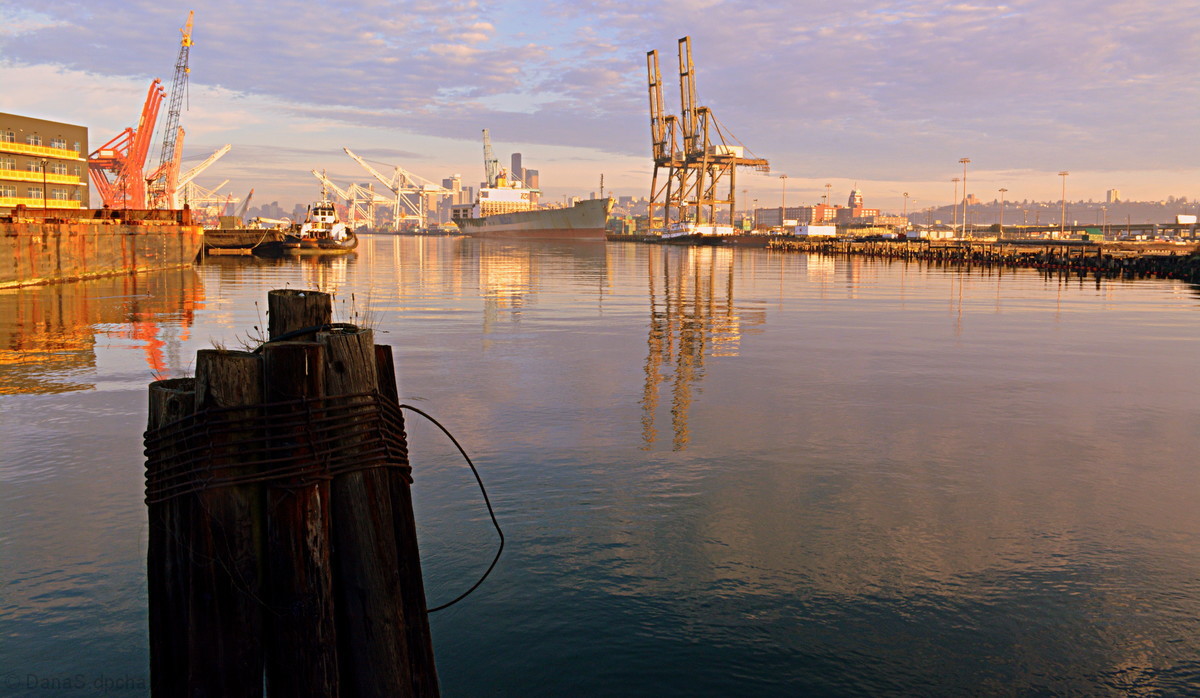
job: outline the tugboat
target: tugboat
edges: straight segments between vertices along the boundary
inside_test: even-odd
[[[333,255],[349,253],[357,247],[358,240],[353,230],[340,220],[334,203],[325,197],[310,206],[305,220],[298,230],[287,231],[280,239],[262,243],[254,248],[254,253],[266,256],[301,255]]]

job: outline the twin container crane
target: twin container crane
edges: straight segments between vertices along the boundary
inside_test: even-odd
[[[751,167],[761,172],[770,171],[767,159],[745,157],[745,147],[727,143],[727,134],[709,108],[697,104],[694,69],[689,36],[678,40],[681,111],[679,118],[665,111],[661,74],[656,50],[647,53],[652,152],[654,163],[649,210],[650,229],[665,229],[676,223],[715,224],[718,217],[718,208],[728,206],[728,220],[732,224],[736,208],[736,167],[741,166]],[[722,185],[728,183],[727,194],[722,195]]]

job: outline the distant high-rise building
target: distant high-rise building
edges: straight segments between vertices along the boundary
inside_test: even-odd
[[[863,196],[861,191],[856,188],[851,191],[848,201],[848,208],[854,209],[863,207]]]
[[[442,187],[448,190],[452,206],[453,205],[465,203],[462,199],[462,179],[461,174],[455,174],[450,177],[442,180]]]
[[[534,189],[539,189],[539,171],[534,169],[529,169],[524,172],[526,179],[524,181],[527,187]]]
[[[522,153],[513,153],[511,156],[511,162],[510,177],[525,182],[525,172],[522,163]]]
[[[1106,197],[1106,202],[1110,204],[1120,202],[1120,193],[1118,189],[1111,189],[1107,190]]]

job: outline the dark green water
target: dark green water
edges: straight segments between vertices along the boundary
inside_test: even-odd
[[[1167,695],[1200,694],[1200,292],[1180,283],[1087,280],[736,250],[593,244],[566,246],[373,236],[349,259],[277,262],[219,258],[187,271],[0,293],[0,695],[139,695],[148,680],[141,452],[148,381],[189,374],[197,349],[239,345],[263,326],[268,289],[317,288],[336,293],[335,319],[370,325],[395,351],[402,397],[445,422],[476,460],[510,542],[493,576],[469,599],[432,617],[438,668],[446,696]],[[409,420],[418,521],[430,604],[452,599],[487,566],[496,541],[470,473],[435,428]]]

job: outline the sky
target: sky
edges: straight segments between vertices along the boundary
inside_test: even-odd
[[[93,149],[135,123],[151,79],[161,78],[169,90],[187,11],[196,10],[184,112],[186,169],[228,142],[233,149],[196,181],[240,197],[254,187],[254,205],[276,200],[287,209],[320,195],[314,168],[343,185],[371,177],[341,150],[347,146],[388,175],[396,165],[435,182],[458,172],[468,184],[483,179],[481,130],[487,128],[502,165],[521,151],[525,167],[537,169],[547,199],[598,192],[602,174],[607,194],[647,196],[651,175],[646,52],[658,50],[669,112],[679,113],[677,40],[690,35],[699,100],[750,153],[770,160],[770,174],[738,171],[739,208],[818,203],[830,183],[836,204],[858,186],[869,205],[897,212],[951,204],[966,156],[968,189],[980,199],[1037,200],[1076,200],[1104,200],[1106,189],[1119,189],[1124,199],[1200,198],[1200,80],[1200,15],[1193,0],[1132,3],[1127,0],[1014,0],[1005,4],[895,0],[660,0],[654,3],[623,0],[439,0],[239,1],[107,0],[23,2],[0,0],[0,111],[85,125]]]

